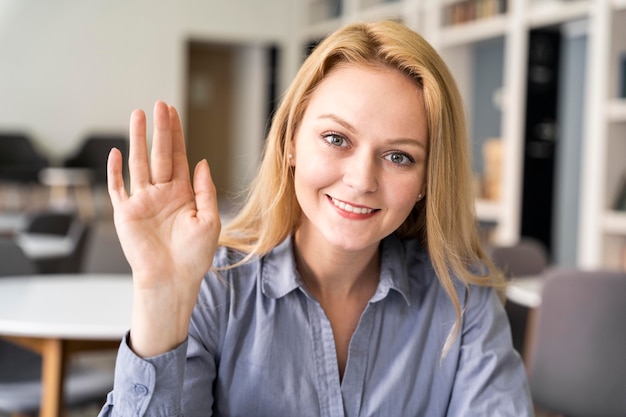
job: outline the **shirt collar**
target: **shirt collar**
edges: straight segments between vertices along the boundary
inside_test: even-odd
[[[263,258],[261,271],[262,289],[264,295],[270,298],[280,298],[303,285],[296,267],[291,236],[289,236]],[[381,271],[379,284],[371,302],[376,302],[385,298],[391,289],[402,295],[406,303],[410,306],[409,280],[407,271],[406,248],[402,241],[393,233],[381,242]]]

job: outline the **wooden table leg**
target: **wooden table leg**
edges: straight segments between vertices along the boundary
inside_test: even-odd
[[[40,412],[40,417],[60,417],[64,415],[63,398],[64,378],[66,370],[66,354],[63,341],[58,339],[47,339],[43,341],[42,358],[42,400]]]
[[[68,370],[69,359],[72,353],[93,351],[114,350],[119,347],[119,340],[69,340],[41,338],[35,337],[1,336],[2,338],[39,353],[42,358],[42,373],[41,377],[42,387],[42,392],[40,412],[39,417],[61,417],[65,415],[64,396],[64,383],[66,374]]]
[[[538,308],[529,308],[527,317],[527,321],[524,339],[523,355],[524,359],[525,366],[528,374],[529,374],[532,363],[535,340],[536,325],[538,312]]]

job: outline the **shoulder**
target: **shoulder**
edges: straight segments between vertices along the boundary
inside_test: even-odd
[[[453,310],[453,306],[449,301],[449,296],[445,290],[444,285],[437,274],[428,251],[418,239],[397,239],[386,246],[393,249],[395,262],[403,264],[406,268],[405,272],[412,297],[418,296],[422,298],[428,296],[436,299],[440,303]],[[489,305],[495,301],[499,301],[493,288],[474,284],[468,284],[450,269],[450,282],[459,301],[461,309],[467,309],[480,310],[481,306]],[[485,269],[480,265],[476,264],[472,269],[474,272]],[[442,302],[443,297],[448,300]]]

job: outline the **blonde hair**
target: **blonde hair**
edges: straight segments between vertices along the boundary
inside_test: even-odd
[[[371,23],[359,23],[346,26],[332,34],[317,46],[303,64],[277,110],[267,137],[260,170],[250,189],[247,201],[236,217],[225,226],[218,243],[248,253],[244,262],[256,255],[264,255],[297,229],[302,214],[295,195],[293,176],[288,157],[290,145],[314,89],[334,67],[340,64],[353,64],[392,67],[409,76],[422,89],[428,121],[428,157],[426,195],[396,232],[402,238],[419,238],[427,250],[437,276],[455,308],[457,320],[444,350],[446,352],[460,331],[462,311],[455,287],[454,276],[467,286],[471,284],[498,286],[504,280],[482,251],[476,229],[471,164],[464,109],[455,81],[444,62],[434,49],[418,34],[401,24],[389,21]]]

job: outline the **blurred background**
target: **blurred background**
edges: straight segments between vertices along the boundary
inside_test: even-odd
[[[112,225],[112,211],[105,188],[105,158],[112,145],[127,153],[127,125],[132,109],[144,108],[151,126],[153,102],[163,100],[177,107],[184,125],[190,164],[208,158],[220,198],[220,208],[226,219],[236,210],[241,194],[254,176],[273,109],[309,51],[330,32],[348,22],[387,19],[399,20],[423,35],[442,55],[455,76],[465,100],[474,160],[477,222],[486,249],[509,248],[529,241],[540,252],[541,268],[626,271],[626,0],[204,0],[154,1],[0,0],[0,234],[22,243],[22,249],[28,253],[27,235],[34,217],[44,212],[66,213],[86,227],[84,234],[64,228],[59,234],[70,236],[73,260],[36,260],[38,272],[129,273]],[[519,328],[526,329],[527,305]],[[510,259],[503,267],[514,276]],[[524,344],[522,329],[517,348]]]

